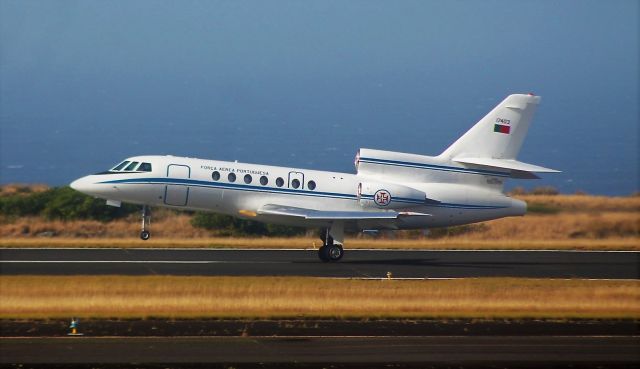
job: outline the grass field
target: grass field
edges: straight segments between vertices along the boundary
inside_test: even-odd
[[[13,248],[65,247],[92,248],[253,248],[260,249],[275,248],[315,249],[321,246],[321,241],[315,238],[307,237],[284,238],[280,237],[246,238],[216,237],[180,239],[156,237],[147,241],[143,241],[138,238],[10,238],[0,239],[0,247]],[[425,238],[417,239],[403,239],[347,238],[346,249],[415,249],[448,250],[626,250],[640,250],[640,241],[635,238],[585,239],[575,239],[555,240],[551,239],[531,240],[508,239],[482,240],[454,238],[430,239]]]
[[[517,197],[528,202],[529,212],[523,217],[514,217],[447,229],[434,229],[429,232],[415,231],[382,232],[378,237],[360,235],[347,236],[346,248],[414,248],[437,249],[569,249],[602,250],[640,250],[640,196],[614,197],[579,195],[522,195]],[[157,209],[151,225],[153,239],[144,243],[136,238],[139,231],[139,218],[135,216],[109,222],[82,220],[72,221],[48,220],[38,217],[26,217],[14,219],[0,218],[0,247],[222,247],[279,248],[312,248],[320,242],[315,236],[291,238],[234,238],[217,236],[216,232],[193,227],[190,214]]]
[[[551,280],[498,278],[451,280],[348,280],[313,278],[244,277],[191,277],[157,276],[134,277],[116,276],[0,276],[0,318],[67,318],[71,316],[101,318],[197,318],[201,317],[222,318],[490,318],[640,318],[640,281]]]

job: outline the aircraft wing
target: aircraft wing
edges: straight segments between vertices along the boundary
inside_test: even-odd
[[[430,214],[411,212],[381,211],[376,212],[340,211],[326,211],[309,209],[296,207],[284,206],[272,204],[268,204],[260,208],[257,213],[261,215],[269,215],[288,216],[302,218],[312,220],[364,220],[387,219],[397,219],[401,217],[412,216],[430,216]]]

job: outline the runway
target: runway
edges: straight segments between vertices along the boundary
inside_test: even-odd
[[[586,337],[536,336],[514,337],[472,336],[422,337],[159,337],[137,338],[126,337],[94,338],[4,338],[0,347],[0,363],[223,363],[423,363],[476,364],[525,363],[543,365],[567,363],[597,365],[632,363],[640,363],[640,337]]]
[[[431,251],[409,250],[347,250],[343,259],[336,263],[324,263],[318,260],[316,250],[163,249],[22,249],[6,248],[0,250],[0,274],[5,275],[35,274],[40,275],[103,275],[107,274],[136,275],[283,276],[299,276],[361,278],[385,278],[389,271],[394,278],[439,278],[494,277],[566,278],[609,279],[638,279],[640,275],[640,252],[520,251]]]

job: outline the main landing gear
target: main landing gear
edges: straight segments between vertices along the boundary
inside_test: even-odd
[[[147,227],[150,223],[150,220],[151,216],[150,207],[146,205],[144,205],[142,209],[142,230],[140,234],[140,238],[143,240],[147,240],[149,239],[151,235],[149,231],[148,232]]]
[[[320,235],[324,245],[319,248],[318,253],[319,258],[324,262],[335,262],[340,260],[344,255],[344,250],[342,245],[344,238],[344,224],[340,222],[336,222],[329,228],[323,229]]]

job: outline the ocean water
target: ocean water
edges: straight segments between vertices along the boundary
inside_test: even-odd
[[[125,157],[143,154],[164,154],[348,172],[354,172],[353,159],[358,148],[363,147],[431,155],[437,155],[494,106],[499,99],[473,99],[455,108],[443,98],[432,97],[428,105],[415,101],[414,106],[406,107],[406,102],[378,100],[370,105],[364,98],[353,106],[334,96],[335,100],[317,104],[317,100],[299,101],[295,104],[265,105],[253,112],[236,112],[231,108],[212,109],[211,117],[167,117],[160,113],[148,118],[138,117],[134,119],[97,117],[74,125],[60,124],[57,117],[3,123],[0,177],[2,183],[44,183],[52,185],[64,185],[81,176],[107,169]],[[583,191],[594,194],[625,195],[638,191],[638,148],[637,129],[617,130],[613,127],[596,123],[605,117],[614,121],[624,120],[624,113],[613,109],[606,111],[607,104],[584,104],[583,99],[576,103],[566,99],[555,101],[543,98],[519,158],[523,161],[562,170],[561,174],[545,174],[540,180],[509,180],[507,188],[522,186],[529,189],[538,186],[553,186],[565,193]],[[583,110],[571,110],[572,104]]]

